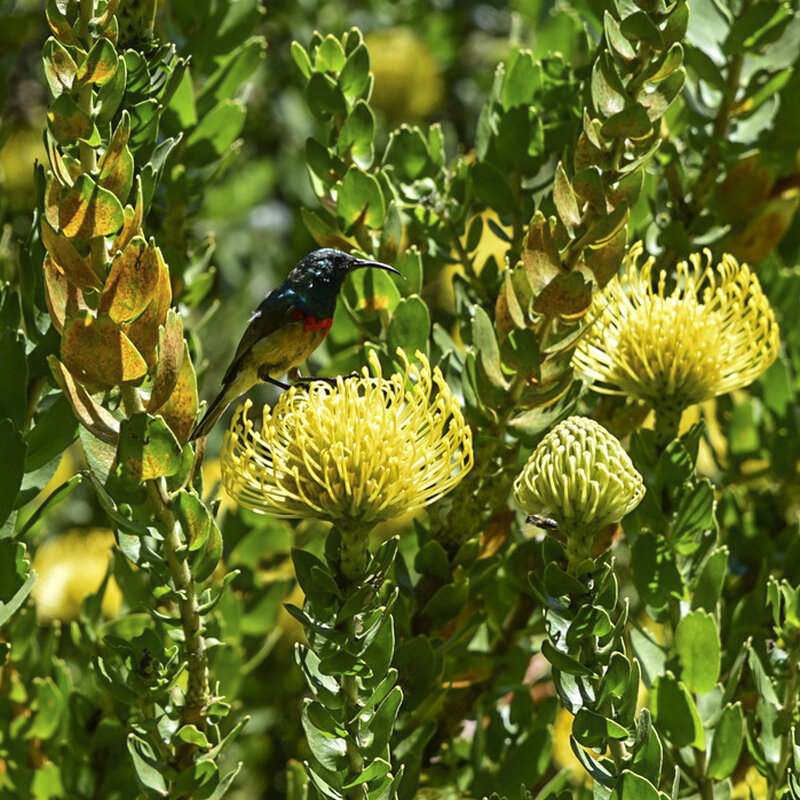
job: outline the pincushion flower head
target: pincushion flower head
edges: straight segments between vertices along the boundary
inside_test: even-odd
[[[637,263],[644,251],[640,242],[631,247],[625,258],[622,278],[613,279],[602,294],[596,296],[593,304],[596,320],[576,349],[574,364],[599,393],[624,395],[644,401],[663,414],[679,418],[681,412],[690,406],[752,383],[775,361],[779,346],[779,331],[772,309],[754,273],[727,253],[714,268],[709,250],[695,254],[677,266],[675,287],[670,293],[666,291],[667,273],[660,271],[655,288],[651,281],[654,259],[650,257],[640,268]]]
[[[310,517],[333,522],[342,534],[342,572],[354,579],[363,568],[368,530],[375,524],[426,506],[448,493],[471,469],[473,461],[471,432],[438,367],[432,370],[425,356],[418,352],[419,366],[410,363],[402,350],[397,350],[405,369],[384,379],[376,353],[369,353],[373,375],[366,366],[359,377],[337,378],[334,385],[316,381],[307,388],[292,387],[283,394],[274,409],[265,406],[260,425],[248,417],[250,402],[237,408],[222,450],[222,481],[228,493],[241,504],[256,511],[280,517]]]
[[[557,524],[557,535],[565,541],[568,561],[573,572],[590,555],[593,540],[608,524],[618,522],[639,504],[645,492],[642,478],[617,439],[598,423],[588,418],[573,416],[557,425],[538,445],[515,482],[514,495],[519,506],[527,512],[552,518]]]

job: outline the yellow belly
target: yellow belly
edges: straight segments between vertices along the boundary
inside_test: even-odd
[[[303,363],[308,357],[323,341],[327,332],[323,330],[305,330],[303,321],[290,323],[254,345],[242,366],[244,370],[252,370],[257,373],[266,369],[270,377],[277,378],[283,375],[291,369]]]

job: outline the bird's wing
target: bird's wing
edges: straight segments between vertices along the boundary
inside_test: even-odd
[[[294,293],[282,287],[278,287],[267,295],[251,317],[249,324],[242,337],[229,367],[223,379],[223,384],[227,384],[234,379],[239,369],[241,359],[258,341],[265,338],[291,320],[291,313],[294,308]]]

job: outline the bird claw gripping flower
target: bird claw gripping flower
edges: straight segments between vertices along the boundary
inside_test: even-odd
[[[628,396],[645,402],[669,419],[676,433],[681,412],[690,406],[743,387],[757,379],[775,360],[779,346],[779,330],[771,307],[757,279],[745,263],[740,265],[733,256],[726,254],[714,269],[710,252],[696,253],[677,265],[675,289],[666,293],[666,271],[659,272],[656,288],[651,281],[654,260],[651,256],[639,269],[637,263],[643,252],[642,243],[635,243],[625,255],[623,277],[615,277],[593,301],[595,321],[576,349],[573,364],[598,392]]]
[[[228,494],[239,503],[258,512],[286,518],[310,517],[331,521],[342,534],[341,570],[348,579],[357,580],[364,568],[368,530],[377,523],[423,507],[441,498],[460,482],[473,465],[471,432],[438,367],[432,370],[425,356],[417,352],[419,366],[410,364],[404,352],[397,349],[405,369],[384,379],[376,352],[369,353],[372,375],[366,366],[358,378],[337,378],[335,384],[314,383],[307,387],[294,387],[283,393],[274,409],[265,406],[260,426],[248,418],[249,401],[236,410],[221,453],[222,480]]]
[[[553,531],[565,544],[570,571],[576,572],[581,563],[590,557],[593,540],[608,524],[618,522],[639,504],[645,492],[642,478],[616,438],[596,421],[574,415],[558,425],[537,445],[514,484],[514,496],[520,507],[531,515],[543,515],[557,523],[557,531]]]

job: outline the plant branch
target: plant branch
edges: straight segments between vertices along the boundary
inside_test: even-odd
[[[188,681],[185,696],[185,702],[181,710],[181,724],[192,724],[202,731],[207,727],[204,712],[209,697],[207,652],[193,577],[187,559],[188,549],[182,540],[180,524],[169,504],[170,498],[164,478],[145,482],[151,511],[164,529],[163,545],[166,562],[179,599],[178,603],[186,650]],[[141,396],[136,388],[130,385],[122,385],[123,402],[128,415],[145,411]],[[189,744],[181,745],[178,755],[179,766],[185,768],[191,765],[196,746]]]

